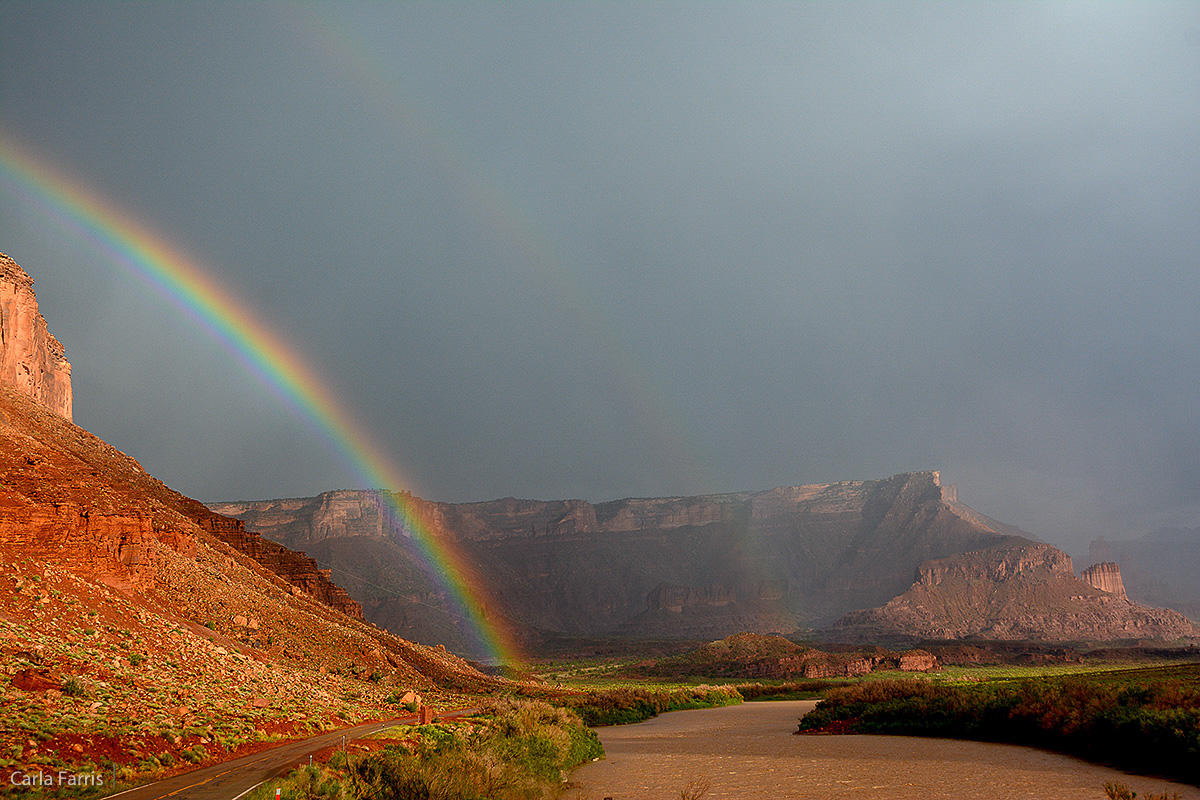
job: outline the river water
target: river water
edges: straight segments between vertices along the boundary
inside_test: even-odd
[[[1018,746],[929,738],[860,735],[836,736],[794,736],[798,718],[813,707],[816,701],[751,702],[723,708],[672,712],[640,724],[597,729],[608,757],[577,769],[570,778],[576,786],[566,795],[573,800],[679,800],[682,790],[708,785],[703,800],[769,798],[884,800],[1075,800],[1105,799],[1104,783],[1119,781],[1143,797],[1150,793],[1177,792],[1181,800],[1200,800],[1200,788],[1131,775],[1069,757]]]

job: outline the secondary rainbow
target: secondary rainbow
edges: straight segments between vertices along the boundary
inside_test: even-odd
[[[406,484],[399,470],[380,452],[336,395],[277,334],[258,322],[253,311],[219,285],[198,262],[76,180],[69,180],[0,132],[0,179],[12,186],[27,202],[42,209],[104,251],[136,276],[149,283],[229,350],[328,444],[332,452],[362,481],[365,488],[382,488],[397,518],[412,535],[429,567],[437,575],[471,625],[478,645],[492,658],[503,663],[517,663],[520,651],[510,632],[488,616],[477,573],[453,546],[439,538],[410,495],[395,491]]]

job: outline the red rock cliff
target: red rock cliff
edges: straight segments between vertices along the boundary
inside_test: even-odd
[[[72,419],[71,365],[66,360],[63,346],[48,332],[46,321],[39,311],[32,288],[33,280],[9,257],[0,252],[0,382],[10,385],[68,420]]]

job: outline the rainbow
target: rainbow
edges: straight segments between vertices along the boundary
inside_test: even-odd
[[[0,131],[0,180],[12,186],[23,200],[50,213],[57,220],[106,253],[188,315],[247,367],[264,385],[312,428],[365,486],[391,490],[378,493],[389,502],[394,518],[411,534],[424,560],[471,624],[476,642],[488,658],[500,663],[520,663],[522,654],[511,631],[489,616],[477,572],[450,543],[440,538],[411,493],[394,491],[407,483],[386,456],[378,450],[334,392],[278,335],[258,321],[255,312],[223,288],[200,263],[76,180],[68,179]]]

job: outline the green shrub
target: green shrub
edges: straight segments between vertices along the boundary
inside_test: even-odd
[[[539,701],[499,697],[482,702],[479,713],[472,717],[470,733],[457,726],[434,724],[419,727],[420,741],[414,744],[415,752],[393,746],[379,753],[353,759],[351,775],[356,795],[390,800],[421,800],[425,798],[461,798],[465,800],[514,800],[544,796],[561,787],[563,772],[604,753],[595,732],[585,727],[574,713]]]
[[[67,695],[75,697],[87,697],[87,692],[85,687],[78,677],[74,676],[69,676],[62,682],[62,692]]]
[[[635,723],[646,720],[666,711],[714,707],[742,703],[742,697],[735,687],[698,686],[672,689],[622,688],[591,692],[580,696],[568,698],[564,704],[578,713],[586,725],[592,727]]]

